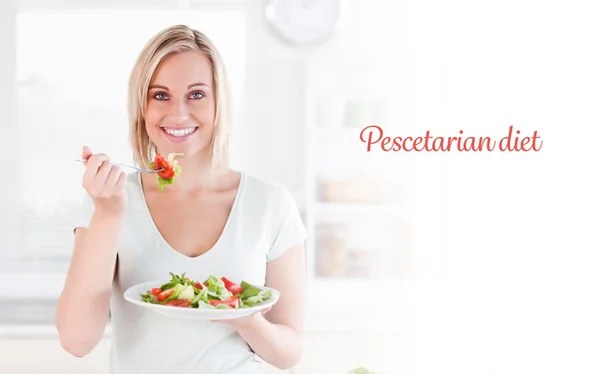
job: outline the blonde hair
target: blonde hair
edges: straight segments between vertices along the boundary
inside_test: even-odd
[[[230,108],[230,88],[226,70],[222,58],[217,49],[210,39],[202,33],[183,25],[175,25],[161,31],[149,40],[139,55],[130,75],[128,91],[128,109],[130,125],[130,140],[134,156],[134,162],[142,167],[148,168],[156,153],[156,147],[150,140],[145,127],[145,115],[148,89],[152,78],[157,68],[161,62],[172,54],[189,51],[202,51],[208,58],[212,69],[213,85],[213,91],[215,99],[215,112],[214,133],[210,144],[211,166],[213,171],[219,173],[225,172],[229,165],[229,154]]]

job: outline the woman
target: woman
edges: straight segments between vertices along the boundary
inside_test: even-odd
[[[301,356],[305,283],[304,242],[306,233],[293,198],[285,188],[228,168],[229,91],[225,69],[218,51],[206,35],[184,26],[175,26],[164,30],[151,39],[140,54],[130,77],[128,96],[132,146],[137,164],[148,169],[155,154],[182,153],[177,159],[183,171],[174,183],[159,191],[157,175],[152,173],[124,173],[103,154],[94,154],[85,146],[82,154],[86,161],[83,185],[87,192],[81,219],[75,229],[74,252],[58,308],[56,322],[61,344],[65,350],[78,357],[86,356],[102,338],[110,309],[113,334],[111,353],[111,373],[203,373],[262,373],[260,357],[273,366],[284,369],[295,365]],[[211,275],[273,287],[281,292],[280,300],[267,312],[228,321],[203,321],[171,319],[148,311],[125,301],[122,294],[128,287],[143,282],[168,277],[169,272],[201,279]]]

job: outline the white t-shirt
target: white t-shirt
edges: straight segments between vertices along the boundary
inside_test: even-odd
[[[272,184],[242,172],[239,188],[229,217],[222,234],[212,249],[200,257],[190,258],[176,251],[165,241],[152,220],[141,186],[140,174],[136,172],[128,175],[127,185],[128,205],[125,222],[118,249],[119,266],[113,286],[111,301],[111,320],[113,333],[111,351],[111,374],[164,374],[168,373],[195,374],[253,374],[262,373],[262,363],[235,329],[223,323],[204,321],[171,319],[149,311],[126,301],[122,296],[126,289],[141,282],[169,278],[169,272],[176,274],[186,273],[191,279],[204,279],[210,275],[225,276],[234,281],[244,280],[257,285],[265,285],[266,265],[293,246],[305,241],[307,234],[294,199],[288,191],[279,184]],[[78,227],[87,227],[94,209],[93,202],[86,196]]]

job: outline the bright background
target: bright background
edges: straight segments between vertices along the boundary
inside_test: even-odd
[[[73,162],[84,143],[122,162],[130,162],[125,105],[127,78],[138,52],[149,37],[170,24],[183,23],[209,34],[223,54],[233,84],[235,113],[233,165],[265,179],[282,183],[294,193],[309,231],[308,254],[309,295],[306,354],[293,373],[344,373],[361,364],[379,373],[597,373],[600,329],[598,300],[600,231],[597,166],[600,117],[600,12],[592,1],[547,2],[537,1],[421,1],[346,0],[343,27],[326,45],[310,48],[289,45],[274,35],[264,18],[264,1],[78,1],[4,0],[0,5],[0,109],[3,133],[0,142],[6,173],[1,192],[0,297],[0,352],[12,358],[5,373],[82,373],[107,374],[110,331],[92,355],[79,361],[60,349],[51,320],[72,250],[72,225],[82,199],[81,166]],[[423,136],[427,129],[440,136],[457,136],[459,129],[472,136],[504,137],[510,124],[530,136],[536,129],[544,141],[541,153],[367,153],[357,137],[361,127],[377,122],[392,136]]]

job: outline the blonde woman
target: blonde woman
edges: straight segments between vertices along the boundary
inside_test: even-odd
[[[296,365],[301,357],[305,283],[304,243],[306,232],[294,200],[286,189],[228,167],[229,93],[226,71],[221,57],[212,42],[201,32],[180,25],[165,29],[151,39],[141,52],[131,74],[129,85],[129,106],[131,143],[137,164],[147,168],[156,154],[183,153],[178,159],[183,171],[177,180],[160,192],[156,174],[133,173],[125,174],[104,154],[93,154],[87,146],[82,150],[86,161],[83,185],[87,192],[82,216],[75,229],[73,257],[58,307],[56,323],[62,347],[74,356],[83,357],[93,350],[103,335],[110,310],[112,328],[111,373],[161,374],[170,373],[262,373],[261,359],[282,370]],[[172,319],[152,313],[124,301],[123,292],[130,286],[146,281],[164,278],[170,273],[187,273],[190,277],[203,278],[210,274],[272,287],[281,291],[280,301],[267,312],[229,321],[204,321]]]

